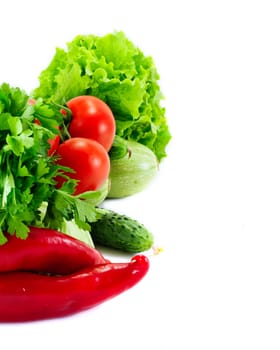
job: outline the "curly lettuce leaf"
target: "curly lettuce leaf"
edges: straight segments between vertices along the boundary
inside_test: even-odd
[[[149,147],[156,155],[159,161],[166,156],[166,147],[171,137],[165,115],[166,111],[162,104],[164,98],[159,85],[160,78],[153,60],[150,56],[147,56],[127,38],[123,32],[117,32],[101,37],[93,35],[79,35],[67,44],[67,50],[57,48],[54,56],[48,67],[42,71],[39,77],[39,85],[34,91],[34,96],[53,101],[59,104],[64,104],[71,98],[80,95],[93,95],[102,99],[110,106],[116,119],[117,135],[129,140],[135,140]]]

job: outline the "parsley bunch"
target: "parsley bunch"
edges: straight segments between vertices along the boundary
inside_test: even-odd
[[[13,88],[5,83],[0,86],[0,244],[6,243],[6,233],[25,239],[28,235],[30,226],[46,227],[57,229],[61,227],[64,220],[74,220],[80,228],[89,229],[88,223],[97,220],[97,213],[95,206],[99,199],[99,192],[90,192],[77,196],[73,196],[75,180],[68,179],[60,189],[56,188],[55,177],[65,169],[57,164],[54,157],[48,157],[49,139],[59,133],[58,128],[63,122],[63,117],[58,106],[50,103],[46,103],[40,98],[34,103],[29,103],[29,96],[23,91],[18,88]]]

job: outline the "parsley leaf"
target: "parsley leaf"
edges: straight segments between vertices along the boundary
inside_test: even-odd
[[[59,230],[67,220],[73,220],[80,228],[89,229],[89,222],[95,221],[98,217],[96,206],[102,195],[98,192],[89,192],[81,196],[73,196],[76,181],[68,179],[60,189],[56,188],[55,177],[65,169],[61,165],[57,165],[55,157],[47,157],[49,146],[48,140],[58,134],[63,117],[60,111],[60,107],[39,99],[32,105],[28,103],[29,98],[27,94],[18,88],[13,88],[5,83],[0,86],[0,245],[7,241],[7,234],[14,235],[23,239],[28,238],[29,226],[47,227]]]

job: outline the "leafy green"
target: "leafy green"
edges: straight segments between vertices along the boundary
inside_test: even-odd
[[[127,141],[121,137],[117,135],[115,135],[113,143],[109,151],[109,156],[111,161],[115,160],[120,159],[126,156],[129,151],[127,143]]]
[[[165,115],[165,109],[162,105],[163,96],[159,84],[159,76],[153,59],[149,56],[145,56],[142,51],[138,48],[120,31],[100,37],[93,35],[80,35],[67,44],[67,50],[57,48],[54,56],[48,67],[42,71],[39,77],[40,84],[34,91],[34,96],[54,101],[60,104],[66,103],[70,98],[84,94],[97,96],[106,102],[112,110],[116,119],[117,135],[129,140],[135,140],[149,147],[156,155],[159,160],[166,155],[166,146],[171,138]]]
[[[28,103],[29,99],[28,95],[18,88],[13,88],[3,83],[0,87],[0,244],[6,243],[6,233],[25,239],[28,235],[30,226],[47,227],[59,230],[65,219],[73,220],[77,226],[83,229],[89,229],[89,223],[97,219],[98,215],[95,206],[100,198],[99,192],[88,192],[80,196],[72,195],[76,182],[68,179],[62,188],[57,189],[55,178],[64,169],[57,164],[55,158],[47,156],[49,147],[48,140],[58,133],[58,126],[63,117],[58,108],[53,104],[48,104],[39,99],[33,104]]]
[[[63,232],[71,236],[84,242],[88,244],[89,246],[94,247],[94,243],[91,236],[89,231],[81,229],[75,222],[74,220],[68,221],[64,220],[64,221],[61,227],[61,232]]]

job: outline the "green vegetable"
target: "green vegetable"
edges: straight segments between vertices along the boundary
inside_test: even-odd
[[[79,228],[73,220],[69,221],[64,220],[64,221],[61,227],[60,231],[66,234],[82,241],[86,243],[90,246],[94,247],[94,242],[93,244],[92,238],[89,231]]]
[[[123,158],[128,152],[128,148],[127,141],[117,135],[116,134],[112,145],[112,146],[109,151],[110,160],[114,160]]]
[[[120,198],[132,195],[145,189],[149,184],[158,172],[158,162],[154,153],[147,147],[135,141],[127,141],[128,150],[129,150],[125,157],[111,161],[110,176],[110,181],[111,183],[108,198]]]
[[[99,209],[102,215],[97,221],[91,224],[91,230],[90,232],[94,243],[128,252],[139,252],[147,250],[151,248],[153,243],[153,236],[144,225],[133,219],[125,215],[122,215],[110,210],[104,209]]]
[[[166,146],[171,138],[165,116],[165,109],[162,105],[163,96],[159,84],[159,76],[153,58],[147,56],[126,37],[123,32],[116,32],[102,37],[91,35],[80,35],[67,44],[67,49],[57,48],[54,56],[48,67],[42,71],[39,77],[40,84],[34,91],[34,96],[50,100],[63,104],[73,97],[81,95],[94,95],[105,101],[111,108],[116,119],[117,133],[121,137],[139,142],[150,148],[156,155],[159,161],[166,156]]]
[[[98,218],[98,214],[94,206],[104,198],[104,192],[86,192],[79,196],[73,196],[75,181],[69,180],[59,189],[55,188],[56,183],[55,177],[64,169],[56,163],[54,157],[47,157],[49,146],[48,140],[58,133],[57,127],[62,117],[58,107],[52,104],[46,104],[41,99],[29,104],[29,98],[27,94],[18,88],[13,88],[4,83],[0,87],[0,211],[0,244],[6,243],[5,233],[14,234],[23,239],[27,237],[30,226],[47,227],[59,230],[65,220],[74,220],[78,227],[86,230],[90,227],[88,222],[92,222]]]

